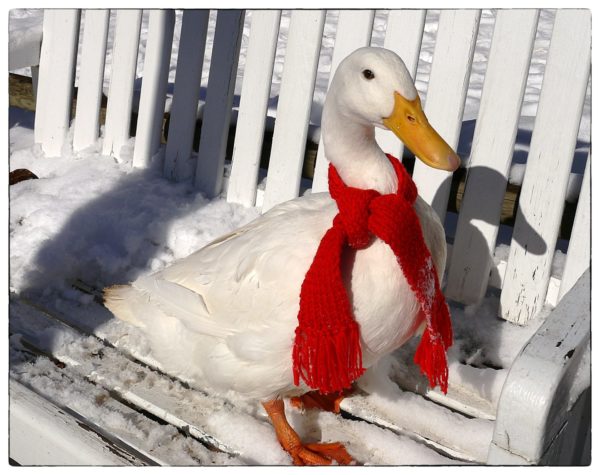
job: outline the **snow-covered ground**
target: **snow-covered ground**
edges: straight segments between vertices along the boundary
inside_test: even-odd
[[[101,138],[93,149],[76,154],[67,146],[60,158],[47,159],[33,143],[33,114],[12,108],[9,112],[10,169],[27,168],[40,177],[10,187],[10,288],[14,293],[32,296],[54,308],[77,305],[81,310],[96,305],[89,296],[71,288],[74,279],[80,279],[97,288],[130,281],[136,277],[160,269],[198,249],[211,240],[255,218],[258,210],[228,203],[221,197],[209,201],[198,194],[189,183],[175,184],[164,179],[158,166],[142,170],[131,170],[131,157],[135,138],[130,141],[129,152],[121,163],[101,154]],[[476,335],[464,324],[458,324],[456,350],[472,365],[487,363],[499,367],[505,366],[524,343],[531,329],[524,333],[495,319],[497,301],[489,298],[478,311],[480,326]],[[554,16],[553,11],[543,9],[526,91],[511,181],[520,182],[533,120],[535,115]],[[493,11],[483,10],[458,152],[467,156],[477,114],[495,15]],[[327,17],[311,117],[313,138],[318,138],[321,110],[327,85],[338,12],[329,11]],[[56,369],[41,357],[36,362],[22,361],[15,353],[12,371],[33,386],[47,392],[64,390],[48,380]],[[416,81],[419,92],[425,98],[440,11],[429,11],[427,17]],[[41,18],[40,10],[14,10],[10,12],[9,37],[10,42],[24,41],[26,34],[39,34]],[[573,170],[572,197],[578,189],[577,176],[583,173],[590,144],[590,121],[591,99],[588,90]],[[289,23],[289,12],[283,14],[275,64],[269,114],[275,116]],[[442,463],[435,453],[421,454],[422,446],[407,444],[402,458],[380,458],[380,463]],[[387,12],[378,11],[374,22],[373,45],[383,45]],[[212,12],[201,87],[207,83],[215,16]],[[140,53],[138,59],[138,77],[142,76],[148,17],[146,12],[143,19]],[[85,385],[77,383],[69,389],[72,399],[85,398]],[[235,90],[238,104],[244,68],[242,56]],[[172,436],[160,427],[152,427],[153,441]],[[247,14],[241,55],[246,49],[251,14]],[[494,356],[481,351],[492,339],[499,350]],[[171,60],[170,91],[174,80],[177,50],[175,46]],[[330,415],[322,415],[322,423],[335,433],[335,425]],[[472,309],[455,310],[458,323],[467,318]],[[179,42],[181,14],[178,10],[174,44]],[[121,330],[117,322],[104,322],[108,332]],[[108,65],[112,52],[113,18],[109,34]],[[362,430],[374,432],[373,437],[381,436],[366,426]],[[505,247],[499,247],[499,254],[507,252]],[[108,75],[104,86],[108,90]]]

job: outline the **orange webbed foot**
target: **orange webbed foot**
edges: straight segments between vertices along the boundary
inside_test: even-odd
[[[302,395],[302,396],[290,398],[290,403],[295,407],[302,410],[305,409],[310,409],[317,408],[328,412],[332,412],[336,414],[340,414],[340,405],[343,399],[351,393],[352,389],[326,394],[323,394],[317,391],[311,391]]]
[[[340,465],[348,465],[355,462],[342,443],[337,442],[331,443],[314,443],[304,444],[298,435],[289,424],[286,418],[283,400],[277,399],[263,403],[263,404],[273,424],[278,440],[285,451],[289,453],[292,458],[294,465],[330,465],[334,462]]]
[[[326,465],[330,464],[334,461],[341,465],[350,465],[355,461],[347,451],[344,445],[338,442],[332,443],[313,443],[304,445],[305,450],[318,455],[320,458],[324,458],[327,462]],[[305,465],[315,465],[309,462]]]

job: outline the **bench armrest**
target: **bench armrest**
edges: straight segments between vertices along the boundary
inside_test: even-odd
[[[503,388],[499,402],[493,438],[488,458],[489,464],[578,464],[585,463],[581,453],[589,438],[590,422],[590,333],[590,269],[588,268],[548,317],[515,359]]]

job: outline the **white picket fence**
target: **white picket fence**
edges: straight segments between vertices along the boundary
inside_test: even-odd
[[[564,437],[587,432],[590,421],[578,420],[587,409],[572,405],[559,415],[555,407],[566,407],[560,384],[571,384],[589,349],[589,304],[590,230],[590,167],[588,159],[562,280],[550,275],[590,71],[591,19],[588,10],[561,10],[557,11],[508,261],[495,264],[493,259],[502,208],[539,15],[538,10],[500,10],[497,15],[471,153],[467,165],[468,177],[448,264],[446,296],[459,304],[479,303],[490,286],[500,288],[500,317],[523,326],[547,303],[558,306],[519,356],[505,383],[503,395],[492,415],[496,423],[487,463],[574,463],[565,452]],[[253,11],[230,172],[226,190],[227,200],[266,209],[299,195],[310,113],[326,12],[315,10],[292,11],[265,191],[258,190],[260,160],[281,12],[276,10]],[[172,180],[187,180],[186,170],[194,169],[193,183],[210,198],[224,191],[224,171],[234,89],[245,11],[225,10],[218,12],[198,155],[191,153],[209,16],[207,10],[185,10],[183,14],[169,133],[164,156],[164,175]],[[76,113],[70,117],[80,18],[78,10],[46,10],[44,20],[34,138],[49,158],[60,154],[74,119],[73,147],[78,151],[96,143],[109,16],[108,11],[86,10]],[[430,121],[451,146],[457,146],[480,18],[480,10],[442,10],[424,110]],[[133,162],[133,167],[145,167],[159,150],[175,16],[173,10],[155,10],[150,13]],[[141,17],[141,10],[119,10],[117,16],[102,152],[119,158],[123,145],[128,142]],[[416,70],[426,14],[425,10],[392,10],[388,15],[385,46],[400,53],[413,75]],[[349,52],[370,43],[375,10],[347,10],[339,13],[332,71]],[[449,173],[416,164],[413,175],[422,197],[444,218],[450,191]],[[319,146],[312,191],[326,190],[327,159]],[[402,146],[386,132],[377,130],[377,138],[387,151],[402,157]],[[544,250],[531,250],[542,239]],[[536,419],[535,429],[527,423]],[[198,160],[193,169],[189,160]]]

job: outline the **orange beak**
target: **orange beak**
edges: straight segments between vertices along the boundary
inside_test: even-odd
[[[456,170],[460,165],[460,158],[429,123],[422,109],[419,96],[410,102],[397,92],[395,92],[395,104],[391,115],[383,120],[383,124],[390,130],[422,161],[433,168],[451,171]]]

